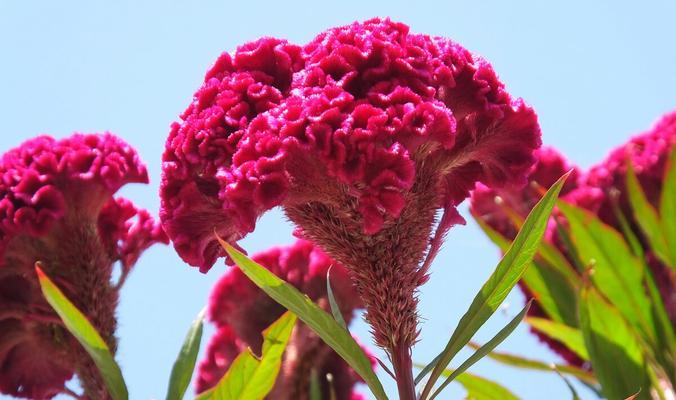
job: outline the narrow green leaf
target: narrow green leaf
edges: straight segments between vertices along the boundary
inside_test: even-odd
[[[580,323],[587,349],[589,353],[593,371],[601,384],[604,397],[611,399],[623,399],[635,393],[640,389],[649,387],[650,381],[645,367],[644,350],[630,328],[622,317],[614,307],[606,302],[600,294],[591,286],[587,286],[582,289],[579,305]],[[644,391],[643,395],[639,394],[641,399],[649,399],[648,391]]]
[[[572,366],[561,364],[556,364],[546,363],[541,361],[529,359],[521,356],[500,352],[493,351],[486,355],[493,360],[512,367],[530,370],[545,371],[552,371],[554,367],[560,372],[574,377],[590,385],[595,385],[598,383],[595,377],[588,371]],[[481,346],[471,343],[470,342],[470,347],[477,349]]]
[[[650,300],[643,287],[645,269],[641,260],[637,259],[619,232],[604,223],[596,216],[588,211],[561,201],[558,208],[564,213],[569,225],[571,238],[581,260],[586,265],[592,267],[591,279],[596,287],[616,306],[629,322],[641,332],[650,343],[654,343],[656,339],[654,322],[652,317]]]
[[[203,321],[206,309],[202,309],[193,322],[188,332],[172,369],[166,400],[182,400],[192,377],[200,346],[203,329]]]
[[[322,400],[321,386],[318,373],[316,369],[312,369],[310,377],[310,386],[309,390],[310,396],[310,400]]]
[[[659,210],[662,227],[668,247],[671,251],[670,256],[672,263],[672,268],[676,268],[676,239],[676,147],[671,152],[666,168],[660,203],[660,210]]]
[[[493,273],[474,299],[468,310],[463,316],[442,353],[439,361],[432,371],[430,378],[422,391],[421,399],[426,399],[443,371],[460,349],[464,347],[479,329],[496,310],[522,276],[525,270],[530,264],[537,250],[553,207],[563,184],[570,173],[567,173],[556,182],[536,205],[530,213],[509,249],[505,254]]]
[[[447,378],[439,387],[429,399],[433,399],[437,397],[445,387],[453,381],[456,377],[464,372],[478,361],[483,358],[494,349],[508,337],[524,318],[528,311],[532,303],[531,299],[525,306],[519,314],[515,316],[512,320],[489,341],[478,349],[452,373]]]
[[[128,400],[128,392],[120,369],[113,357],[108,346],[84,314],[76,308],[42,270],[39,261],[35,267],[42,292],[47,301],[63,321],[66,328],[78,341],[90,356],[97,367],[113,400]]]
[[[509,390],[503,386],[495,382],[479,376],[466,372],[456,377],[456,381],[464,387],[467,392],[466,400],[518,400],[520,399]],[[443,375],[446,376],[446,372],[451,372],[446,369]]]
[[[467,372],[465,372],[456,377],[455,381],[462,385],[467,392],[467,400],[519,400],[511,391],[495,382]],[[444,369],[441,376],[448,377],[454,372],[452,369]],[[414,368],[423,369],[427,367],[420,364],[414,364]]]
[[[228,370],[213,389],[199,395],[196,399],[205,400],[262,400],[272,390],[281,366],[282,358],[296,322],[296,316],[290,312],[286,312],[276,321],[263,331],[263,340],[262,353],[259,358],[248,348],[237,356]]]
[[[577,392],[577,391],[568,379],[559,371],[555,368],[554,369],[554,370],[564,382],[568,388],[571,393],[572,397],[572,400],[582,400]]]
[[[343,317],[342,313],[333,293],[330,281],[330,274],[331,268],[327,272],[327,279],[326,281],[328,297],[331,311],[334,318],[338,324],[342,327],[347,330],[347,326]]]
[[[414,380],[415,385],[418,385],[427,374],[434,369],[434,368],[442,357],[442,354],[438,354],[431,362],[426,365],[421,367],[421,370],[417,375]]]
[[[581,331],[575,328],[543,318],[529,317],[525,319],[527,323],[537,330],[554,339],[562,343],[584,360],[589,360],[589,356],[586,349],[583,336]]]
[[[378,400],[386,400],[387,397],[381,384],[374,372],[368,358],[360,346],[352,337],[349,332],[344,329],[327,313],[296,289],[273,274],[269,270],[253,261],[221,239],[217,237],[221,245],[239,267],[245,275],[277,302],[295,314],[328,345],[341,356],[366,383]]]
[[[676,262],[672,262],[668,245],[657,212],[648,200],[639,182],[632,165],[628,162],[627,167],[626,182],[628,195],[634,216],[636,221],[647,238],[655,255],[666,264],[676,268]]]
[[[579,278],[573,268],[557,250],[548,247],[542,242],[539,251],[531,266],[527,267],[523,275],[522,280],[543,310],[554,320],[572,325],[577,323],[576,289],[579,285]],[[486,235],[505,253],[509,248],[510,241],[492,228],[482,219],[475,215],[475,219]]]

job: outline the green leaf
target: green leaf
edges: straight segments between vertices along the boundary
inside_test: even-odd
[[[467,392],[467,399],[476,400],[517,400],[519,399],[506,388],[495,382],[467,372],[465,372],[456,377],[455,381],[462,385]],[[452,369],[444,369],[441,376],[448,377],[454,372]],[[420,364],[414,364],[415,368],[423,369],[427,367]]]
[[[555,368],[554,369],[554,370],[560,377],[564,382],[568,388],[571,393],[572,397],[572,400],[582,400],[577,392],[577,391],[568,379],[559,371]]]
[[[352,337],[349,332],[344,329],[327,313],[296,289],[273,274],[269,270],[250,259],[217,236],[220,243],[233,260],[240,268],[245,275],[277,302],[295,314],[328,345],[350,365],[353,369],[366,383],[378,400],[386,400],[387,397],[381,384],[374,372],[367,356],[359,345]]]
[[[172,369],[166,400],[182,400],[190,382],[194,369],[200,346],[203,329],[203,321],[206,310],[202,309],[193,322],[188,332]]]
[[[519,400],[519,398],[506,388],[495,382],[479,376],[471,374],[466,372],[456,377],[456,381],[464,387],[467,392],[467,400]],[[443,375],[446,376],[446,373],[451,371],[445,370]]]
[[[567,173],[556,182],[536,205],[530,213],[509,249],[503,257],[493,273],[474,299],[468,310],[463,316],[442,353],[437,364],[432,371],[430,378],[422,392],[421,399],[426,399],[443,370],[447,367],[455,355],[465,346],[478,330],[496,310],[522,276],[525,270],[530,264],[537,250],[548,220],[559,193],[563,184],[570,173]]]
[[[660,218],[663,230],[668,247],[671,251],[670,256],[672,268],[676,268],[676,183],[676,147],[671,152],[666,168],[660,203]]]
[[[525,319],[527,323],[537,330],[554,339],[562,343],[584,360],[589,360],[589,356],[586,349],[583,336],[581,331],[575,328],[543,318],[529,317]]]
[[[655,255],[666,264],[676,268],[676,262],[672,262],[668,245],[666,240],[666,236],[659,219],[657,212],[648,200],[639,182],[632,165],[628,163],[627,168],[626,181],[628,196],[634,215],[636,221],[647,238]]]
[[[620,233],[611,227],[605,224],[596,216],[588,211],[560,201],[559,208],[565,216],[570,228],[570,234],[581,261],[592,269],[591,278],[594,284],[620,311],[624,317],[644,335],[650,343],[654,343],[656,339],[656,333],[651,311],[651,304],[643,286],[645,269],[642,262],[632,252]]]
[[[347,330],[347,325],[340,310],[340,308],[334,296],[330,281],[330,267],[327,273],[327,279],[326,281],[328,297],[331,311],[334,318],[338,324],[342,327]]]
[[[530,370],[545,371],[552,371],[554,367],[560,372],[574,377],[588,384],[593,385],[598,383],[595,377],[588,371],[572,366],[567,365],[546,363],[541,361],[529,359],[521,356],[505,353],[492,351],[486,355],[493,360],[512,367]],[[470,347],[477,349],[480,347],[476,344],[470,343]]]
[[[38,261],[35,268],[42,292],[47,301],[59,316],[67,329],[83,347],[90,356],[97,367],[113,400],[128,400],[128,392],[120,368],[112,356],[108,346],[84,314],[76,308],[42,270]]]
[[[512,320],[489,341],[478,349],[452,373],[447,378],[433,394],[430,399],[436,398],[446,386],[452,382],[456,377],[464,372],[478,361],[483,358],[494,349],[508,337],[524,318],[528,311],[532,303],[532,299],[526,305],[519,314],[515,316]]]
[[[219,381],[216,386],[205,394],[201,394],[197,399],[224,400],[262,400],[272,390],[281,366],[282,358],[296,322],[296,316],[290,312],[286,312],[276,321],[263,331],[263,340],[262,353],[259,359],[249,348],[237,356],[226,373]]]
[[[542,309],[554,320],[572,325],[577,324],[577,313],[576,296],[579,279],[574,270],[557,249],[548,247],[541,243],[538,255],[531,266],[527,267],[523,275],[522,280],[535,298]],[[491,240],[495,244],[504,252],[508,250],[510,241],[492,228],[476,214],[475,219],[481,228]]]
[[[322,400],[321,386],[318,374],[316,369],[312,369],[310,377],[310,386],[309,390],[310,396],[310,400]]]
[[[630,328],[622,317],[614,307],[606,302],[603,298],[592,286],[588,285],[582,289],[579,305],[580,323],[587,349],[589,353],[593,371],[601,384],[604,397],[611,399],[623,399],[634,394],[640,389],[649,387],[650,382],[645,365],[644,350]],[[646,390],[639,398],[646,399],[650,398]]]

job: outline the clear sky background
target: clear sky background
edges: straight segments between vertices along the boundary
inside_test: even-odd
[[[208,68],[220,53],[261,36],[278,36],[302,45],[324,29],[375,16],[388,16],[411,25],[413,31],[450,37],[489,60],[512,94],[525,98],[538,112],[546,144],[556,146],[581,166],[590,166],[628,137],[649,127],[661,114],[676,107],[676,2],[670,1],[442,1],[438,2],[386,1],[301,2],[227,1],[43,1],[0,1],[0,151],[4,151],[41,132],[62,138],[74,131],[88,132],[113,131],[135,146],[148,166],[152,184],[126,187],[121,193],[157,213],[160,160],[169,125],[188,104]],[[133,399],[163,399],[170,369],[191,320],[204,305],[211,286],[225,269],[221,263],[205,276],[181,262],[171,247],[157,246],[144,255],[123,289],[119,311],[119,359]],[[432,278],[421,290],[422,335],[413,355],[416,362],[429,362],[443,347],[453,328],[498,260],[498,253],[469,218],[467,226],[454,228],[432,269]],[[471,370],[500,382],[525,399],[571,399],[561,379],[547,374],[518,371],[483,360]],[[291,228],[278,210],[263,216],[255,232],[241,243],[251,253],[273,245],[292,243]],[[499,349],[549,361],[558,360],[521,326]],[[478,341],[486,341],[520,310],[524,298],[515,291],[508,299],[508,306],[480,331]],[[362,322],[355,324],[356,334],[369,342],[368,328]],[[442,398],[460,398],[463,392],[455,387]],[[380,371],[389,392],[394,393],[394,382]],[[582,391],[583,398],[593,398],[589,392]]]

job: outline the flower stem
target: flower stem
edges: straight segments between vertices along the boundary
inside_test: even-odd
[[[411,351],[410,347],[399,344],[392,349],[392,359],[400,400],[416,400],[415,387],[412,371],[412,366]]]

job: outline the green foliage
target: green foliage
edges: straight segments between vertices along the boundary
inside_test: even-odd
[[[263,339],[262,354],[258,358],[249,348],[239,354],[228,370],[215,387],[199,395],[197,400],[261,400],[272,390],[281,366],[282,358],[296,322],[296,316],[290,312],[286,312],[263,332]]]
[[[187,334],[181,349],[173,366],[170,379],[166,400],[182,400],[188,387],[193,373],[200,346],[203,330],[203,322],[206,309],[200,311],[197,317],[193,322]]]
[[[522,278],[523,282],[529,287],[539,304],[553,320],[571,325],[576,324],[577,316],[577,308],[575,303],[569,300],[574,299],[579,285],[579,279],[573,268],[558,250],[550,245],[546,247],[543,243],[531,266],[525,270]],[[492,242],[505,252],[509,249],[510,241],[492,228],[479,217],[475,216],[476,221]]]
[[[217,237],[222,246],[242,271],[246,275],[260,288],[280,304],[292,312],[311,329],[328,345],[342,357],[366,383],[378,400],[386,400],[387,397],[381,384],[374,372],[367,356],[359,345],[352,337],[349,332],[336,322],[332,316],[323,310],[295,288],[276,276],[264,267],[258,264],[236,249]]]
[[[76,308],[73,304],[42,270],[38,262],[35,267],[41,289],[45,298],[61,319],[67,329],[83,347],[90,356],[97,367],[112,399],[117,400],[128,400],[128,392],[120,369],[113,357],[108,346],[84,314]]]
[[[487,354],[487,357],[493,360],[506,365],[522,369],[541,371],[551,371],[555,369],[561,373],[572,376],[584,382],[589,385],[595,385],[598,383],[594,375],[588,371],[573,366],[558,364],[553,364],[527,358],[517,355],[498,352],[493,351]],[[470,347],[477,349],[481,346],[471,343]]]
[[[446,379],[433,394],[430,399],[435,399],[448,384],[478,361],[484,357],[494,349],[508,337],[524,318],[531,305],[532,301],[529,301],[519,314],[512,319],[501,331],[484,345],[479,348],[464,362],[454,371]]]
[[[676,147],[671,152],[667,165],[662,192],[661,194],[659,211],[662,227],[670,254],[671,267],[676,269]]]
[[[617,204],[613,205],[620,231],[606,224],[594,214],[582,208],[560,201],[558,205],[566,223],[557,223],[557,231],[567,258],[573,261],[578,270],[571,279],[568,261],[561,262],[561,252],[550,243],[541,244],[534,265],[523,279],[545,313],[544,318],[526,318],[526,322],[539,331],[563,343],[582,358],[591,362],[593,372],[570,370],[570,366],[556,366],[556,371],[576,378],[594,387],[597,380],[605,397],[615,399],[635,398],[648,399],[654,392],[663,398],[663,385],[676,385],[676,335],[652,272],[648,267],[642,242],[666,265],[673,270],[676,250],[676,150],[672,150],[665,175],[663,188],[657,209],[647,198],[630,164],[626,179],[627,196],[632,209],[632,216],[624,215]],[[546,364],[509,355],[490,353],[489,357],[516,367],[545,370]],[[504,251],[509,241],[493,230],[477,217],[481,226],[490,238]],[[558,271],[559,277],[545,276],[544,271]],[[566,286],[574,289],[573,295],[559,289]],[[640,227],[640,233],[632,229],[632,221]],[[572,320],[569,312],[573,305],[576,311]]]
[[[664,229],[657,212],[648,200],[639,182],[632,165],[629,163],[627,167],[626,183],[628,195],[636,221],[647,238],[650,243],[650,247],[658,258],[667,265],[671,265],[673,269],[676,265],[671,256],[671,252],[668,245]],[[666,206],[668,210],[670,206]]]
[[[632,395],[642,388],[648,388],[650,384],[642,347],[637,338],[616,308],[611,305],[591,286],[587,286],[582,291],[579,306],[580,323],[587,349],[590,355],[593,370],[601,385],[604,396],[610,399],[623,399]],[[647,391],[643,391],[637,398],[650,399]]]
[[[531,264],[532,259],[537,250],[551,212],[568,173],[558,180],[532,210],[523,225],[516,238],[492,274],[476,296],[466,313],[464,314],[433,369],[429,380],[422,391],[421,399],[427,399],[437,380],[459,350],[463,348],[480,328],[496,310],[522,276],[527,267]]]
[[[327,282],[326,280],[328,298],[332,314],[334,318],[339,325],[345,329],[347,329],[347,326],[342,314],[342,313],[333,293],[330,281],[330,268],[327,272]]]
[[[532,317],[525,319],[533,328],[562,343],[567,347],[578,355],[582,360],[589,360],[589,356],[586,349],[583,336],[580,330],[561,323],[558,323],[548,319]]]

